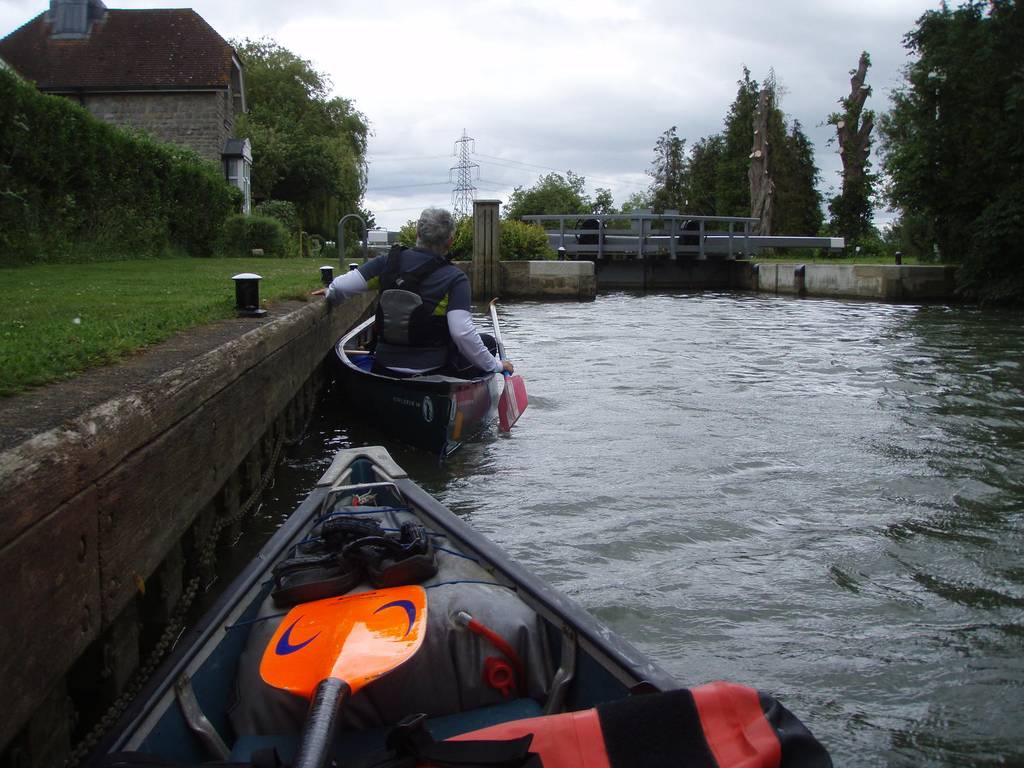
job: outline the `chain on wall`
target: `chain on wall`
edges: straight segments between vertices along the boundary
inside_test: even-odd
[[[196,575],[190,578],[177,601],[165,628],[155,645],[128,682],[125,688],[90,730],[75,746],[64,763],[65,768],[75,768],[96,746],[100,740],[119,719],[132,701],[136,698],[155,670],[184,633],[188,613],[202,586],[202,575],[214,567],[217,545],[224,530],[240,522],[255,509],[260,498],[271,482],[283,447],[298,444],[303,440],[314,415],[317,395],[314,387],[312,394],[301,393],[302,403],[299,408],[309,414],[299,430],[292,436],[278,435],[267,466],[251,494],[234,514],[220,518],[198,548],[196,563]]]
[[[101,738],[119,719],[133,699],[137,696],[165,656],[173,647],[184,631],[187,614],[200,590],[202,582],[202,573],[214,565],[216,548],[222,531],[239,522],[255,508],[263,492],[270,484],[282,449],[287,441],[282,437],[278,437],[269,465],[254,490],[234,515],[219,519],[200,546],[198,552],[196,575],[190,578],[177,602],[165,629],[144,662],[137,669],[121,694],[110,706],[89,732],[73,749],[65,762],[66,768],[75,768],[95,747]]]

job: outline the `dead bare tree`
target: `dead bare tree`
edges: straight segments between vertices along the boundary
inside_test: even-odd
[[[750,188],[751,216],[761,219],[754,227],[754,234],[763,235],[770,235],[772,231],[773,203],[775,185],[769,170],[769,161],[768,122],[774,102],[774,91],[772,84],[768,84],[759,92],[758,103],[754,123],[754,138],[748,174]]]
[[[834,223],[842,234],[855,239],[865,234],[871,226],[871,180],[869,176],[869,159],[871,148],[871,134],[874,124],[874,112],[863,108],[873,89],[864,83],[871,62],[868,52],[861,53],[856,71],[851,69],[850,96],[839,101],[844,111],[830,114],[828,122],[836,127],[836,137],[842,165],[842,192],[831,204]]]

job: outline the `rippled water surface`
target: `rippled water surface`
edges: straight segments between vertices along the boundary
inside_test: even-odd
[[[727,678],[775,694],[827,744],[838,765],[1024,765],[1024,345],[1021,316],[965,308],[901,306],[732,294],[609,294],[592,303],[516,303],[500,307],[506,347],[527,383],[531,404],[511,437],[486,434],[441,467],[424,455],[403,449],[335,403],[321,407],[302,446],[289,452],[253,537],[268,534],[308,491],[339,447],[383,442],[413,478],[522,562],[637,645],[686,685]]]

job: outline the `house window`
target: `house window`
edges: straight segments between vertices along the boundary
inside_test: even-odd
[[[243,175],[243,183],[242,188],[244,195],[243,212],[248,215],[251,211],[251,186],[250,182],[251,170],[251,163],[243,158],[241,161],[243,168],[242,177]]]

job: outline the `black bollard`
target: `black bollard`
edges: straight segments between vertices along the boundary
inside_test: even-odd
[[[352,271],[357,269],[359,265],[358,263],[354,262],[350,263],[349,263],[348,267],[349,271]]]
[[[897,265],[901,265],[902,263],[902,252],[900,251],[896,251],[894,255],[895,259],[895,264]]]
[[[806,294],[806,287],[805,283],[806,277],[806,267],[803,263],[795,267],[794,272],[794,286],[796,294],[801,297]]]
[[[236,308],[240,317],[262,317],[267,314],[266,310],[260,308],[259,295],[259,281],[263,278],[255,273],[242,273],[232,277],[235,283]]]
[[[559,261],[566,261],[566,250],[564,246],[560,246],[557,250],[557,257]]]
[[[329,285],[333,280],[333,267],[329,265],[320,266],[320,276],[322,284],[325,286]]]

